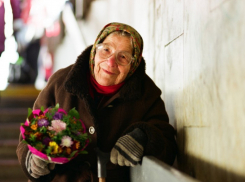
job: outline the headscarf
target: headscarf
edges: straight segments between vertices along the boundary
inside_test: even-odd
[[[127,78],[131,76],[135,71],[139,65],[142,59],[143,44],[143,40],[141,36],[135,29],[130,26],[125,24],[119,23],[113,22],[115,23],[110,23],[105,26],[100,32],[96,39],[91,51],[90,56],[89,64],[90,70],[91,75],[94,77],[94,59],[96,51],[96,45],[103,42],[104,39],[110,34],[115,31],[124,31],[130,34],[133,44],[134,53],[133,58],[134,58],[134,62],[131,63],[131,67],[129,72],[127,76]]]

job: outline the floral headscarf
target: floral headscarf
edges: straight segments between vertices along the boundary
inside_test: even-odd
[[[135,71],[139,65],[141,61],[142,57],[143,45],[143,40],[139,33],[133,28],[130,26],[125,24],[119,23],[109,23],[101,30],[93,46],[90,54],[90,58],[89,63],[91,75],[95,76],[94,75],[94,60],[96,49],[96,45],[100,43],[110,34],[115,31],[124,31],[130,34],[133,44],[134,54],[133,56],[135,61],[131,63],[131,67],[127,77],[130,77]]]

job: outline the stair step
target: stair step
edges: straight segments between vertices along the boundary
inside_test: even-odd
[[[17,160],[16,150],[17,148],[18,142],[19,144],[18,140],[14,139],[16,140],[11,139],[13,140],[7,139],[9,140],[3,139],[5,140],[0,140],[0,160],[3,159],[12,159]]]
[[[0,123],[24,123],[26,118],[28,114],[28,108],[1,108],[0,111]]]
[[[26,116],[28,112],[28,108],[1,108],[0,113],[0,115],[9,115],[7,114],[13,115],[17,114],[20,115],[25,114]]]
[[[18,160],[8,159],[10,160],[0,160],[0,181],[7,182],[12,180],[13,181],[27,181],[27,179],[23,172],[19,163]]]
[[[19,138],[20,130],[20,124],[18,123],[1,123],[0,121],[0,138],[9,139],[17,139]]]
[[[1,168],[3,166],[9,167],[10,166],[20,166],[19,162],[17,161],[19,160],[8,159],[10,160],[2,159],[4,160],[0,160],[0,164]]]
[[[0,182],[23,182],[27,182],[27,178],[23,179],[5,179],[2,181],[0,178]]]
[[[23,182],[27,182],[27,178],[23,179],[5,179],[2,181],[0,179],[0,182]]]
[[[5,140],[4,138],[4,140],[0,140],[0,147],[9,146],[17,146],[18,144],[18,140],[14,139],[10,140],[12,139]]]
[[[40,90],[38,90],[33,86],[35,85],[30,85],[26,84],[28,85],[18,84],[9,84],[7,88],[3,91],[1,93],[1,97],[16,98],[31,97],[35,98],[40,92]]]
[[[37,97],[29,98],[5,98],[1,97],[0,100],[0,106],[1,110],[3,108],[14,108],[18,107],[27,108],[29,107],[32,108],[35,101]]]
[[[28,107],[32,108],[35,101],[37,97],[25,98],[26,97],[20,98],[8,98],[0,97],[0,106],[1,110],[3,108],[28,108]]]
[[[7,88],[6,90],[0,92],[0,108],[10,108],[21,107],[23,108],[32,107],[40,91],[35,89],[36,88],[32,85],[26,85],[10,84]]]
[[[9,84],[6,90],[0,92],[0,182],[23,182],[28,180],[23,172],[19,163],[17,159],[16,151],[20,132],[20,124],[25,122],[28,112],[28,108],[32,108],[35,101],[40,91],[36,90],[33,85],[27,85]]]

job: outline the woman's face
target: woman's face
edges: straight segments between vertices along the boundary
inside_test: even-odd
[[[116,62],[116,57],[115,53],[110,57],[106,59],[101,59],[97,53],[95,55],[95,63],[94,72],[96,81],[101,85],[105,86],[109,86],[118,84],[124,81],[128,74],[130,69],[131,64],[124,66],[118,65]],[[115,34],[111,34],[102,42],[109,44],[115,48],[115,52],[118,51],[126,51],[132,54],[132,51],[131,42],[130,38],[122,36]]]

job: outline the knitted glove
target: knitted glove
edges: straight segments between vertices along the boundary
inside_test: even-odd
[[[144,147],[146,145],[147,141],[147,137],[145,133],[141,130],[138,127],[131,132],[119,138],[116,143],[111,152],[110,159],[113,164],[118,164],[121,166],[135,166],[141,159],[143,155]]]
[[[35,155],[28,151],[26,158],[26,160],[25,164],[28,172],[31,176],[35,178],[40,178],[38,177],[46,175],[50,173],[50,170],[53,170],[55,166],[55,164],[54,163],[50,163],[46,161],[41,159]]]

